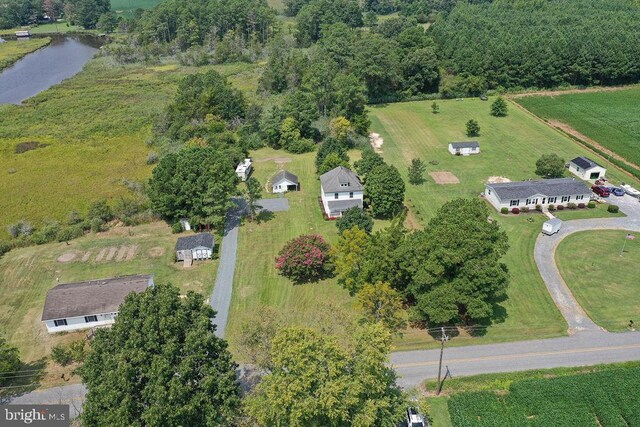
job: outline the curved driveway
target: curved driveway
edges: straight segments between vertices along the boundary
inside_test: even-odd
[[[601,328],[590,319],[579,304],[562,278],[555,262],[555,252],[558,245],[564,238],[575,232],[600,229],[621,229],[640,232],[640,204],[638,200],[626,195],[622,197],[611,196],[611,201],[619,206],[628,217],[587,219],[583,220],[573,220],[564,222],[560,231],[552,236],[547,236],[541,233],[537,239],[534,251],[534,257],[540,273],[555,303],[568,323],[570,334],[583,330],[600,330]]]

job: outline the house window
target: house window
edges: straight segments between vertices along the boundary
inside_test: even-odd
[[[570,200],[570,196],[562,196],[561,202],[564,203],[564,202],[568,202]]]
[[[337,193],[334,193],[334,199],[338,199],[339,197],[339,193],[335,192]]]
[[[488,195],[491,195],[491,189],[488,189],[488,193],[487,191]]]
[[[526,199],[525,205],[527,205],[531,204],[531,200],[530,199]]]
[[[67,320],[65,319],[61,319],[57,320],[54,320],[54,324],[56,327],[63,326],[67,326]]]
[[[96,315],[92,315],[90,316],[85,316],[84,318],[86,323],[97,322],[97,317]]]
[[[557,199],[557,197],[549,197],[547,201],[549,204],[556,203]]]
[[[577,200],[583,200],[584,196],[585,195],[579,195],[574,198]]]
[[[354,193],[352,192],[349,193],[349,198],[353,198],[354,197]]]
[[[518,206],[519,204],[519,200],[511,200],[510,202],[510,206]]]

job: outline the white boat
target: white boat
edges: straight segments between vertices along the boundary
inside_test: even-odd
[[[21,38],[27,38],[31,36],[31,34],[29,30],[22,30],[20,31],[16,31],[15,33],[16,37]]]
[[[629,185],[624,184],[620,186],[625,192],[627,194],[633,197],[640,199],[640,191]]]

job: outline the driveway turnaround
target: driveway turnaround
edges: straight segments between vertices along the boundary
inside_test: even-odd
[[[220,249],[220,257],[216,280],[210,300],[210,305],[217,313],[212,323],[216,326],[216,335],[219,337],[224,337],[228,320],[229,310],[231,301],[234,276],[237,254],[238,229],[244,212],[246,208],[246,204],[243,198],[234,198],[233,202],[235,206],[229,209],[226,220],[225,230]],[[261,199],[256,203],[264,209],[273,212],[285,211],[289,209],[288,201],[285,197],[276,199]]]
[[[630,196],[626,195],[622,197],[610,196],[610,202],[619,206],[627,217],[589,219],[565,221],[557,234],[549,236],[540,233],[537,239],[534,251],[534,256],[537,266],[551,296],[567,322],[570,334],[583,330],[601,330],[598,326],[590,319],[578,303],[561,276],[555,262],[555,252],[560,242],[569,235],[576,232],[603,229],[619,229],[640,232],[640,201]]]

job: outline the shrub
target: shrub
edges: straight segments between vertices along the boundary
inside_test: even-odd
[[[554,211],[556,210],[556,206],[554,204],[550,204],[548,207],[549,212],[550,211]]]
[[[151,165],[156,163],[159,161],[159,157],[158,154],[153,151],[152,151],[150,152],[149,152],[146,159],[146,163],[147,165]]]
[[[520,213],[520,209],[516,207],[515,207],[514,208],[513,207],[511,211],[513,214],[517,214],[516,215]]]
[[[596,207],[596,202],[592,201],[590,201],[587,203],[587,207],[591,209],[597,208]]]
[[[353,207],[344,211],[341,217],[337,220],[336,225],[341,235],[346,230],[356,226],[368,234],[370,234],[373,228],[373,219],[363,210],[357,207]],[[418,210],[415,214],[419,214]]]
[[[104,225],[105,223],[99,218],[93,218],[90,222],[90,228],[92,232],[96,233],[100,232],[104,230]]]
[[[66,366],[72,362],[73,358],[71,353],[69,349],[62,345],[57,345],[52,348],[51,355],[52,360],[57,364],[61,366]]]
[[[542,210],[542,206],[540,204],[536,204],[535,206],[535,210],[541,212]]]
[[[90,207],[87,216],[90,220],[96,219],[100,219],[103,223],[109,221],[113,219],[113,213],[111,208],[105,199],[94,202]]]
[[[7,253],[13,248],[12,244],[8,242],[0,241],[0,257]]]
[[[276,267],[282,275],[289,278],[295,283],[302,283],[317,280],[325,276],[330,271],[328,266],[330,245],[326,242],[322,236],[316,234],[314,235],[302,235],[289,241],[283,248],[275,259]]]
[[[522,209],[521,207],[521,212],[526,213],[528,213],[530,210],[530,208],[526,206],[525,205]]]
[[[171,227],[172,234],[173,233],[179,233],[183,231],[182,228],[182,226],[180,222],[175,222]]]
[[[8,233],[14,238],[25,237],[30,236],[34,230],[34,228],[32,224],[24,220],[20,220],[20,221],[14,224],[8,226],[7,229]]]
[[[564,210],[565,207],[562,205],[558,205],[557,208],[557,210],[562,211],[560,210]]]
[[[501,213],[504,214],[508,214],[509,210],[507,207],[503,207],[502,209],[501,207]]]
[[[607,211],[610,213],[618,213],[619,211],[619,206],[615,205],[610,205],[607,207]]]
[[[82,236],[84,234],[84,230],[81,224],[77,224],[77,225],[61,228],[57,234],[56,239],[59,242],[66,242]]]
[[[73,361],[78,362],[83,362],[85,358],[86,354],[85,345],[85,341],[82,339],[71,343],[68,348],[68,351]]]
[[[574,203],[568,203],[567,206],[567,208],[572,210],[577,208],[577,205]]]
[[[577,206],[578,208],[583,209],[587,206],[583,203],[579,203]]]

